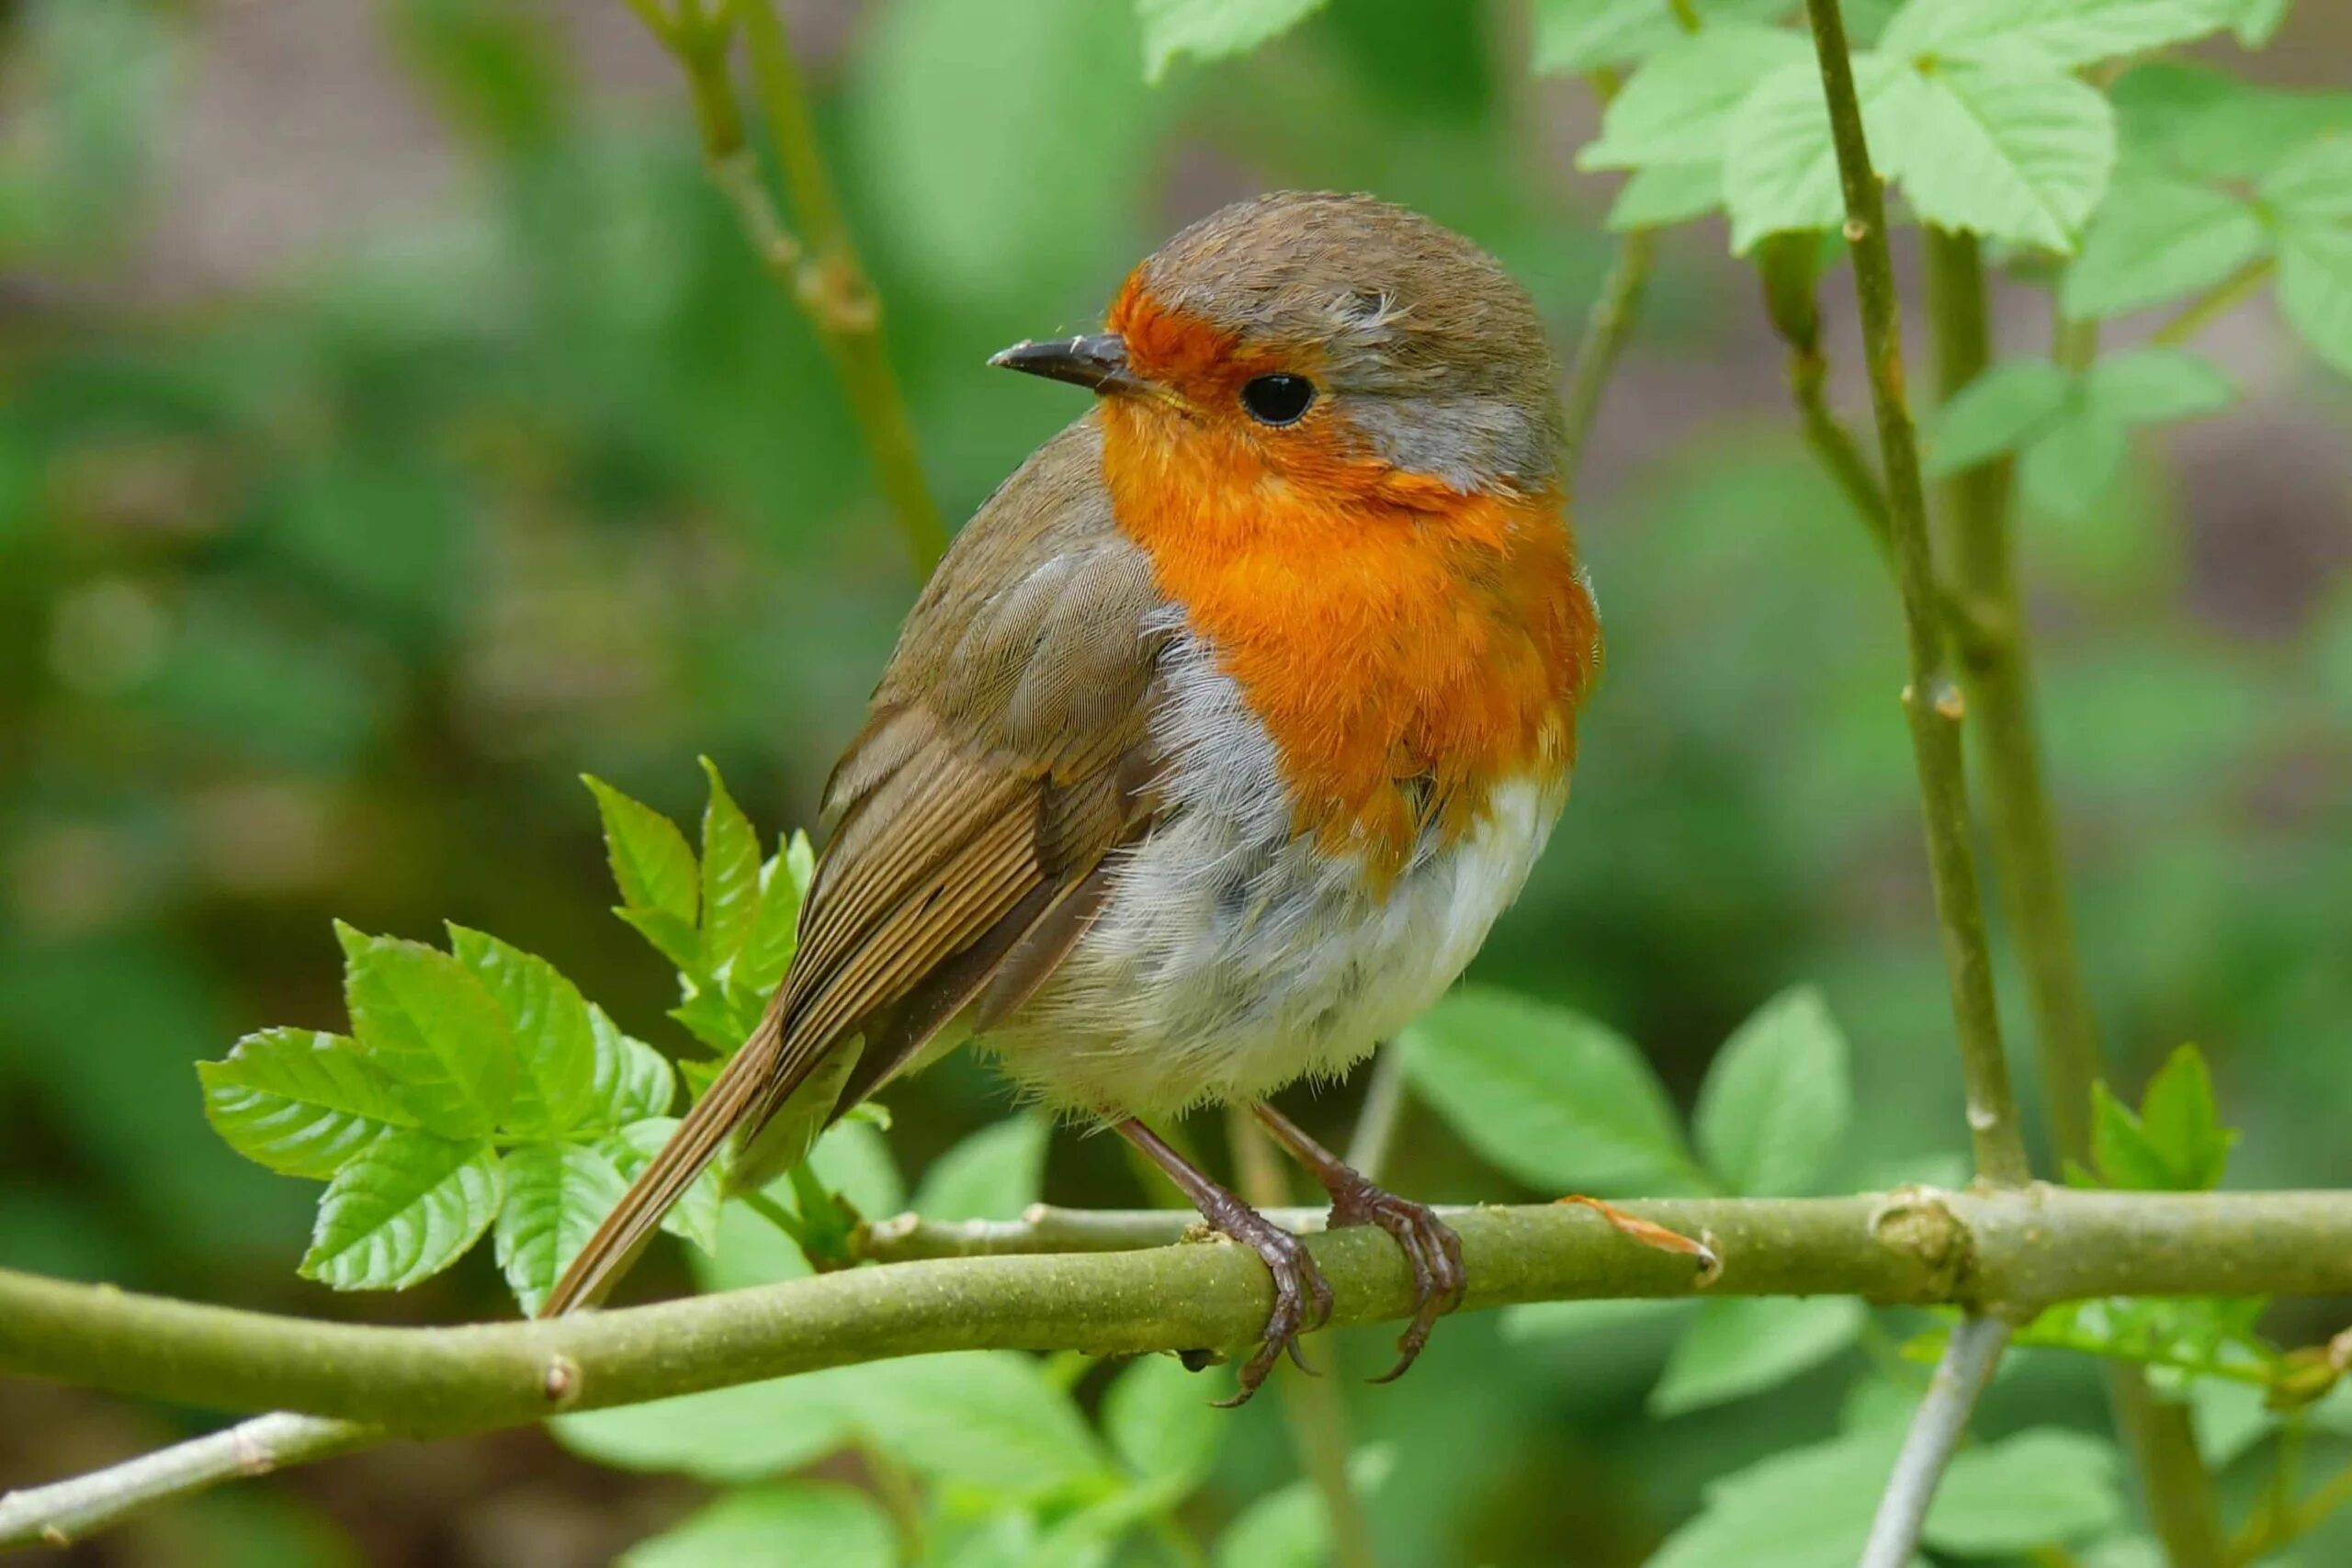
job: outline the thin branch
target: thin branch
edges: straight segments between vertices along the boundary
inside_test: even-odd
[[[1563,466],[1564,485],[1574,494],[1574,483],[1581,468],[1585,446],[1616,363],[1633,333],[1654,262],[1656,240],[1649,230],[1636,228],[1621,236],[1614,261],[1590,312],[1573,361],[1566,401],[1566,447]]]
[[[275,1412],[93,1473],[0,1495],[0,1550],[35,1544],[61,1548],[104,1529],[131,1512],[163,1499],[191,1495],[228,1481],[255,1478],[281,1469],[374,1445],[386,1438],[380,1430],[361,1424]]]
[[[52,1520],[43,1499],[83,1499],[79,1530],[229,1476],[217,1454],[266,1450],[278,1465],[393,1436],[452,1435],[890,1357],[966,1348],[1071,1349],[1107,1354],[1243,1346],[1260,1331],[1268,1304],[1264,1269],[1246,1250],[1227,1245],[1160,1246],[1187,1235],[1191,1217],[1174,1211],[1094,1213],[1037,1209],[1017,1223],[950,1225],[899,1220],[873,1227],[872,1251],[933,1259],[816,1276],[771,1287],[553,1320],[433,1329],[328,1324],[187,1303],[0,1270],[0,1371],[220,1409],[291,1408],[366,1427],[312,1452],[254,1447],[276,1416],[94,1476],[0,1499],[0,1545],[37,1541]],[[1659,1201],[1625,1205],[1645,1220],[1714,1242],[1724,1268],[1710,1294],[1849,1294],[1882,1303],[1954,1303],[2014,1318],[2054,1301],[2116,1295],[2352,1294],[2352,1192],[2149,1194],[2033,1188],[1976,1193],[1915,1189],[1837,1199]],[[1690,1262],[1640,1245],[1580,1206],[1545,1205],[1448,1211],[1465,1248],[1471,1310],[1526,1301],[1689,1295],[1700,1288]],[[1336,1290],[1338,1325],[1404,1318],[1414,1307],[1408,1270],[1387,1236],[1355,1228],[1313,1237],[1312,1252]],[[1321,1210],[1277,1212],[1277,1223],[1312,1233]]]
[[[1275,1366],[1272,1378],[1299,1466],[1323,1501],[1330,1532],[1331,1559],[1338,1568],[1379,1568],[1370,1525],[1346,1468],[1352,1446],[1343,1393],[1332,1377],[1311,1374],[1284,1359]],[[1245,1105],[1227,1106],[1226,1123],[1240,1191],[1245,1199],[1263,1211],[1280,1206],[1287,1197],[1288,1180],[1276,1148]]]
[[[1346,1163],[1368,1179],[1376,1181],[1387,1160],[1391,1144],[1404,1111],[1407,1095],[1406,1071],[1402,1043],[1392,1040],[1383,1044],[1367,1077],[1364,1096],[1345,1154]]]
[[[2206,327],[2257,291],[2276,271],[2276,257],[2266,255],[2252,261],[2195,299],[2152,334],[2151,344],[2170,346],[2188,343]]]
[[[693,9],[652,28],[685,72],[710,176],[730,201],[761,264],[800,306],[832,357],[884,494],[918,573],[927,575],[945,548],[946,529],[923,476],[910,419],[888,354],[879,302],[857,256],[826,170],[788,36],[768,0],[721,0],[714,16]],[[744,111],[731,73],[730,49],[739,21],[747,39],[759,104],[803,233],[797,238],[777,209],[746,132]]]
[[[1894,551],[1907,631],[1911,679],[1904,693],[1919,776],[1931,871],[1967,1092],[1967,1111],[1980,1176],[1999,1185],[2028,1180],[2030,1170],[2003,1048],[1973,852],[1965,773],[1958,729],[1964,705],[1947,673],[1940,607],[1913,423],[1905,397],[1897,302],[1881,184],[1871,166],[1838,0],[1807,0],[1806,6],[1825,87],[1843,189],[1872,400],[1878,422]]]
[[[1970,1417],[2010,1337],[2010,1325],[1997,1318],[1970,1316],[1954,1328],[1923,1404],[1912,1422],[1857,1568],[1907,1568],[1916,1560],[1925,1522],[1945,1470],[1964,1438]]]

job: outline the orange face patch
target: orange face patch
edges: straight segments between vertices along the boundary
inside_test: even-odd
[[[1455,834],[1470,829],[1497,782],[1530,774],[1558,776],[1573,760],[1575,712],[1599,662],[1598,619],[1576,564],[1558,495],[1467,494],[1386,463],[1319,404],[1296,424],[1271,430],[1250,422],[1237,401],[1240,384],[1272,368],[1311,374],[1312,368],[1237,354],[1231,336],[1157,304],[1132,280],[1111,316],[1137,372],[1171,389],[1172,398],[1112,397],[1103,401],[1105,473],[1120,525],[1150,554],[1158,583],[1211,644],[1280,748],[1299,824],[1336,850],[1358,847],[1379,873],[1402,869],[1425,821]]]

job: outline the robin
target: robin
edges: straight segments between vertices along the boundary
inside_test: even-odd
[[[1565,520],[1555,366],[1530,296],[1487,254],[1424,216],[1363,196],[1281,193],[1229,206],[1181,232],[1126,278],[1102,333],[1013,345],[989,363],[1090,389],[1094,404],[1014,471],[962,531],[911,613],[858,733],[824,791],[833,828],[802,913],[797,953],[762,1023],[557,1283],[543,1310],[553,1314],[600,1297],[694,1179],[731,1144],[729,1190],[753,1190],[796,1163],[829,1120],[958,1042],[975,1039],[1028,1094],[1069,1119],[1115,1129],[1164,1170],[1216,1229],[1257,1251],[1273,1278],[1273,1306],[1235,1403],[1330,1311],[1330,1291],[1300,1243],[1179,1155],[1145,1121],[1238,1100],[1329,1190],[1332,1225],[1373,1224],[1395,1237],[1413,1269],[1419,1311],[1399,1342],[1401,1374],[1464,1287],[1459,1242],[1431,1210],[1379,1190],[1264,1101],[1294,1080],[1340,1077],[1454,982],[1538,858],[1567,792],[1579,704],[1601,663],[1596,611]]]

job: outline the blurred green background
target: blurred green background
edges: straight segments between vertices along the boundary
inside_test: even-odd
[[[666,970],[616,920],[582,770],[686,817],[708,751],[768,829],[805,819],[915,590],[825,357],[704,179],[679,79],[617,0],[412,0],[328,7],[292,0],[0,2],[0,1265],[288,1312],[438,1322],[507,1311],[487,1255],[406,1296],[340,1298],[295,1279],[313,1191],[245,1165],[204,1125],[192,1066],[253,1026],[341,1018],[330,917],[416,937],[454,918],[547,954],[644,1035],[675,1048]],[[1686,1095],[1728,1028],[1792,981],[1818,979],[1856,1045],[1861,1110],[1847,1185],[1937,1170],[1965,1144],[1902,724],[1894,599],[1860,529],[1798,447],[1752,279],[1711,223],[1676,233],[1595,434],[1576,518],[1608,623],[1611,671],[1589,712],[1576,796],[1551,853],[1475,972],[1590,1011],[1640,1041]],[[933,490],[956,519],[1077,407],[1077,393],[985,370],[989,350],[1091,321],[1135,256],[1224,200],[1281,186],[1372,189],[1465,231],[1507,261],[1567,345],[1607,265],[1606,182],[1569,170],[1594,111],[1580,85],[1530,80],[1519,6],[1342,0],[1265,52],[1143,85],[1129,7],[1105,0],[798,0],[783,7],[818,87],[825,143],[880,295]],[[2233,1170],[2244,1184],[2352,1185],[2345,1067],[2352,1054],[2352,389],[2303,355],[2259,303],[2202,341],[2247,393],[2228,413],[2142,448],[2123,484],[2084,521],[2025,525],[2048,742],[2110,1058],[2128,1085],[2182,1040],[2202,1044],[2245,1141]],[[1360,1433],[1397,1445],[1374,1515],[1399,1562],[1634,1563],[1688,1510],[1704,1479],[1834,1428],[1839,1382],[1824,1376],[1678,1422],[1644,1412],[1667,1332],[1514,1344],[1491,1316],[1446,1325],[1413,1378],[1350,1398]],[[691,1484],[601,1472],[523,1431],[351,1460],[158,1512],[78,1554],[93,1563],[599,1562],[692,1504]],[[0,1381],[0,1488],[92,1468],[195,1428],[197,1416]],[[1005,1107],[987,1074],[959,1063],[890,1095],[908,1169]],[[1392,1182],[1433,1200],[1512,1196],[1424,1112],[1405,1122]],[[1237,1416],[1210,1519],[1290,1472],[1277,1412],[1267,1400]],[[2345,86],[2348,18],[2308,5],[2255,73]],[[1158,1202],[1105,1146],[1057,1141],[1047,1190],[1062,1202]],[[1994,1404],[2095,1414],[2087,1367],[2013,1378]],[[2026,292],[2001,296],[2003,341],[2039,353],[2048,324]],[[1300,1115],[1343,1134],[1353,1089],[1296,1099]],[[2338,1325],[2316,1308],[2278,1325],[2290,1341]],[[1344,1350],[1375,1371],[1381,1335]]]

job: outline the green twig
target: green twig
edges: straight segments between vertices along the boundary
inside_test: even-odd
[[[877,479],[918,573],[927,575],[945,548],[946,529],[924,479],[907,407],[888,357],[878,301],[852,243],[817,142],[815,128],[788,38],[769,0],[721,0],[713,16],[694,8],[651,28],[685,71],[710,176],[729,200],[761,263],[802,309],[836,364],[849,405],[875,466]],[[796,237],[777,209],[749,140],[729,61],[735,28],[740,22],[748,45],[757,97],[801,231]]]
[[[1838,0],[1806,0],[1838,160],[1871,393],[1880,434],[1892,544],[1907,631],[1910,679],[1904,694],[1919,775],[1931,870],[1967,1092],[1967,1113],[1981,1178],[2006,1186],[2028,1179],[2029,1167],[2003,1049],[1975,863],[1959,726],[1964,705],[1947,671],[1939,602],[1913,423],[1906,400],[1895,288],[1881,186],[1871,163]]]
[[[1970,1416],[2005,1350],[2012,1329],[1998,1318],[1970,1317],[1954,1329],[1919,1410],[1911,1426],[1873,1520],[1858,1568],[1907,1568],[1917,1561],[1920,1534],[1944,1472],[1964,1437]]]
[[[2150,342],[2157,345],[2177,346],[2192,339],[2208,325],[2243,302],[2267,282],[2277,267],[2276,257],[2265,255],[2247,264],[2195,299],[2153,333]]]
[[[306,1444],[268,1451],[268,1468],[401,1435],[432,1436],[531,1423],[561,1411],[624,1404],[889,1357],[978,1348],[1128,1353],[1249,1344],[1269,1307],[1265,1269],[1242,1247],[1168,1244],[1187,1234],[1192,1216],[1164,1210],[1099,1213],[1042,1210],[1019,1222],[949,1225],[888,1220],[871,1234],[893,1256],[937,1259],[830,1273],[763,1288],[551,1320],[432,1329],[345,1325],[206,1306],[0,1270],[0,1371],[224,1410],[302,1409],[333,1424],[293,1428]],[[1681,1235],[1708,1235],[1724,1266],[1713,1295],[1851,1294],[1879,1303],[1954,1303],[2014,1318],[2057,1301],[2117,1296],[2352,1294],[2352,1193],[2120,1193],[2036,1188],[1947,1193],[1921,1189],[1832,1200],[1660,1200],[1624,1207]],[[1465,1251],[1471,1310],[1528,1301],[1688,1295],[1699,1289],[1690,1262],[1628,1240],[1581,1206],[1450,1210]],[[51,1527],[85,1534],[144,1506],[246,1472],[222,1459],[289,1418],[276,1416],[100,1473],[0,1497],[0,1546],[38,1542]],[[1337,1292],[1335,1324],[1394,1321],[1414,1310],[1410,1272],[1386,1235],[1357,1227],[1313,1237],[1309,1247]],[[1312,1233],[1321,1210],[1271,1215],[1288,1227]]]
[[[1635,229],[1621,236],[1613,263],[1589,316],[1572,365],[1566,405],[1566,449],[1563,463],[1564,485],[1571,490],[1581,467],[1585,446],[1616,362],[1633,332],[1654,261],[1655,238],[1647,229]]]

